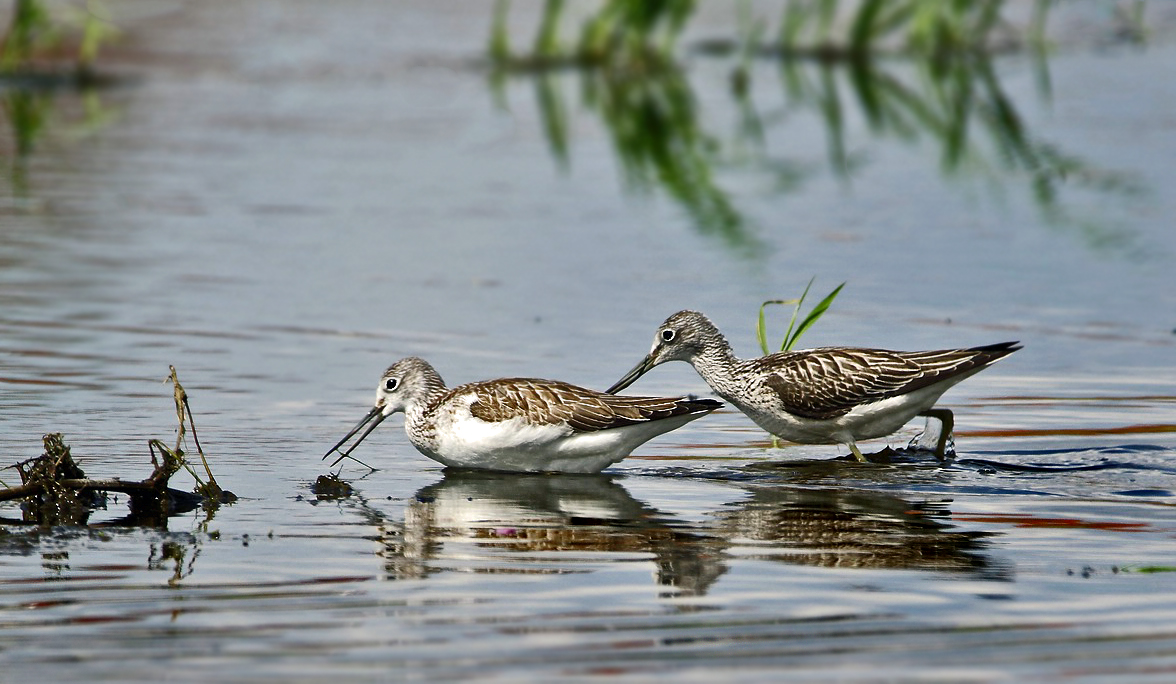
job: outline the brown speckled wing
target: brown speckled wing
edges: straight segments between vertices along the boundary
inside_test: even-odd
[[[533,425],[566,424],[578,432],[592,432],[681,415],[707,412],[720,407],[721,403],[711,400],[692,400],[681,398],[637,397],[608,395],[558,381],[516,378],[509,378],[470,384],[454,390],[452,394],[476,393],[477,398],[469,408],[473,415],[488,422],[497,422],[521,417]]]
[[[761,373],[770,373],[764,381],[779,397],[788,412],[803,417],[818,419],[832,419],[846,414],[856,405],[878,401],[907,393],[988,364],[1017,349],[1014,342],[990,347],[914,352],[898,352],[871,349],[827,348],[777,354],[755,360]]]

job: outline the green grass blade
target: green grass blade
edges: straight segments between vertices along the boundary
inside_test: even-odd
[[[760,346],[763,355],[769,354],[766,336],[765,308],[771,301],[764,301],[759,308],[756,330],[756,338]]]
[[[790,350],[803,334],[809,328],[823,315],[846,284],[844,281],[812,309],[796,330],[795,335],[788,339],[786,349]]]
[[[795,308],[790,319],[789,325],[782,342],[780,351],[786,351],[790,349],[793,341],[792,334],[796,319],[802,305],[815,279],[815,275],[807,285],[800,298],[797,300]]]
[[[768,346],[765,316],[765,310],[768,305],[793,305],[799,307],[800,300],[796,299],[790,299],[786,300],[768,300],[763,302],[760,307],[756,331],[756,336],[764,355],[772,353]]]

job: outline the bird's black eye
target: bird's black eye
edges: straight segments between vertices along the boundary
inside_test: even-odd
[[[665,329],[660,332],[660,337],[663,342],[671,342],[675,339],[676,335],[675,331],[672,329]]]
[[[398,387],[399,382],[397,378],[388,378],[385,382],[385,390],[389,392],[393,391]]]

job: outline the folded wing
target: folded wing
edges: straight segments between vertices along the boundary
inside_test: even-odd
[[[776,354],[755,360],[768,373],[764,382],[779,398],[788,413],[814,419],[831,419],[847,414],[853,407],[905,394],[954,376],[977,370],[1020,348],[1013,342],[974,348],[912,352],[849,348],[825,348]]]
[[[563,382],[532,379],[512,378],[486,383],[475,383],[459,389],[463,391],[475,391],[477,399],[469,406],[473,415],[487,422],[505,421],[520,417],[534,425],[564,424],[577,432],[592,432],[684,415],[709,412],[721,406],[720,402],[704,399],[617,396],[600,393]]]

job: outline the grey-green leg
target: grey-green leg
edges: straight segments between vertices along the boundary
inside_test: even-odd
[[[921,416],[935,418],[942,424],[935,451],[935,457],[940,461],[946,460],[946,446],[953,433],[954,427],[954,413],[949,409],[935,408],[931,408],[919,414]]]

